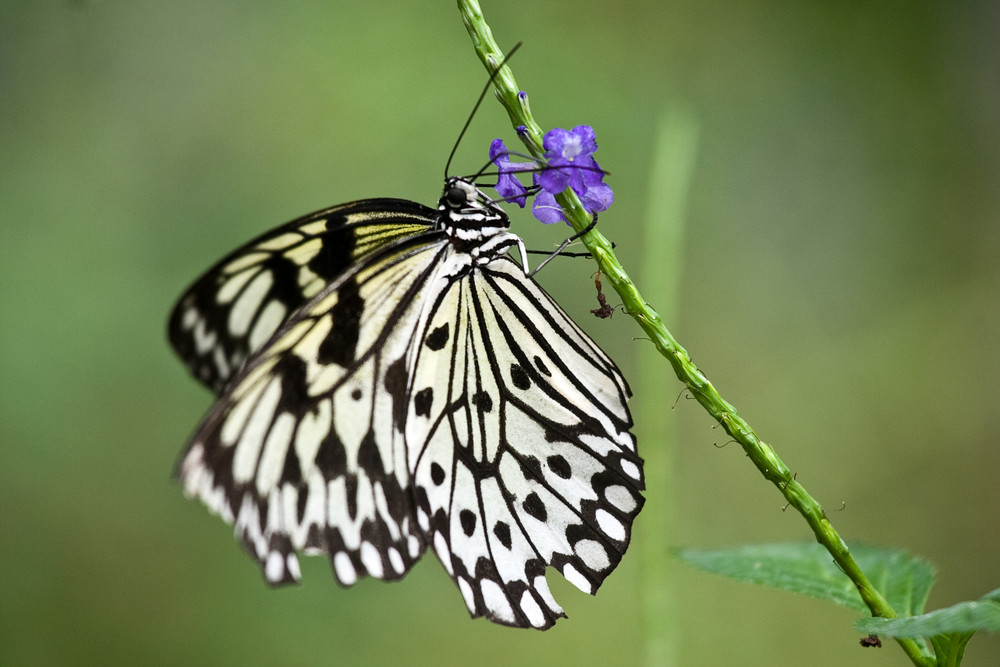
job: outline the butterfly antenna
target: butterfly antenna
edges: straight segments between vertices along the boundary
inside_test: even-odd
[[[444,178],[447,179],[450,172],[450,166],[458,147],[462,140],[471,122],[483,100],[486,94],[492,85],[500,70],[521,46],[523,42],[518,42],[504,57],[500,63],[495,67],[465,123],[449,155],[445,169]]]

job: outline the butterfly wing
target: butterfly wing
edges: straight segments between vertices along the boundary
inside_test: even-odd
[[[345,204],[319,211],[295,220],[264,234],[225,257],[193,284],[181,298],[172,313],[168,327],[169,341],[195,377],[218,395],[226,384],[296,311],[351,265],[396,240],[425,230],[434,220],[436,211],[416,203],[397,199],[372,199]]]
[[[300,579],[296,550],[329,554],[337,581],[348,586],[365,574],[384,579],[400,579],[425,550],[424,535],[415,522],[402,422],[407,399],[405,363],[421,318],[421,292],[431,283],[447,245],[440,232],[426,231],[391,242],[364,256],[313,297],[253,356],[245,369],[235,376],[195,434],[180,463],[178,473],[189,495],[195,495],[234,527],[270,583],[279,584]]]
[[[563,613],[548,589],[543,573],[551,565],[582,590],[593,593],[618,563],[629,542],[632,522],[641,507],[642,474],[626,402],[630,391],[616,366],[505,253],[504,220],[470,210],[466,222],[439,226],[436,211],[404,200],[368,200],[321,211],[268,233],[221,261],[186,293],[171,316],[170,340],[196,376],[221,396],[193,437],[177,469],[186,489],[232,525],[273,585],[300,579],[297,551],[328,554],[338,582],[348,586],[364,575],[393,580],[403,576],[430,543],[457,584],[471,614],[512,626],[549,628]]]
[[[630,390],[613,362],[581,331],[553,300],[510,259],[503,255],[468,275],[454,277],[448,290],[441,291],[420,346],[416,347],[406,434],[415,487],[418,523],[458,586],[471,614],[512,626],[548,628],[564,613],[547,588],[543,572],[552,565],[580,589],[593,594],[619,561],[629,542],[632,522],[642,505],[643,480],[626,402]]]

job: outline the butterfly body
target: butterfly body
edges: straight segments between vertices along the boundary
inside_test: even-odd
[[[626,402],[630,392],[618,369],[527,274],[522,243],[503,211],[467,181],[449,178],[437,210],[404,200],[382,199],[358,201],[305,216],[256,239],[218,263],[183,296],[170,321],[170,340],[196,377],[220,396],[192,439],[177,468],[185,489],[232,525],[273,585],[300,579],[296,551],[328,555],[338,582],[349,586],[363,576],[398,580],[431,547],[456,583],[471,614],[512,626],[548,628],[564,613],[549,592],[543,573],[551,565],[582,590],[593,593],[617,564],[629,543],[632,522],[642,505],[642,474]],[[515,246],[521,251],[521,265],[507,254]]]

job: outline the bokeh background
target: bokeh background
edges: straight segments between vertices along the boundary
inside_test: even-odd
[[[860,649],[850,611],[700,573],[669,559],[673,605],[652,619],[646,609],[648,553],[663,561],[671,548],[810,538],[803,523],[731,444],[693,401],[674,402],[682,388],[627,315],[597,321],[590,260],[557,260],[539,279],[620,364],[638,393],[633,404],[641,452],[667,480],[650,489],[633,548],[595,599],[578,592],[554,574],[549,582],[571,617],[544,634],[469,621],[458,593],[432,555],[399,584],[364,581],[348,591],[336,586],[324,559],[304,558],[304,586],[272,592],[221,522],[183,495],[169,475],[182,446],[211,400],[174,359],[164,339],[166,315],[186,285],[223,253],[271,226],[326,205],[373,195],[436,202],[445,158],[485,79],[453,2],[2,1],[0,21],[0,664],[50,664],[633,664],[643,659],[649,627],[665,639],[675,664],[905,665],[898,648]],[[483,5],[500,44],[526,43],[512,65],[543,127],[593,124],[617,199],[600,223],[634,276],[664,275],[655,258],[672,258],[671,277],[638,285],[702,368],[823,504],[847,541],[908,548],[940,567],[931,608],[975,598],[1000,585],[1000,410],[1000,12],[996,3],[659,0],[642,2],[504,0]],[[681,202],[683,233],[670,247],[649,247],[650,223],[671,188],[657,180],[655,136],[667,118],[681,118],[694,147]],[[490,138],[515,139],[499,105],[486,101],[452,169],[471,173],[484,162]],[[535,248],[549,248],[568,232],[536,223],[517,213],[514,227]],[[975,637],[967,664],[1000,663],[1000,639]]]

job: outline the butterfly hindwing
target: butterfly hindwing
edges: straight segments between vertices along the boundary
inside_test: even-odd
[[[372,199],[336,206],[304,216],[264,234],[225,257],[199,279],[178,302],[172,314],[168,329],[171,344],[197,379],[218,394],[249,358],[303,305],[352,264],[386,244],[428,228],[437,212],[417,203],[395,199]]]
[[[514,626],[547,628],[564,613],[550,593],[543,574],[552,565],[577,587],[591,594],[618,563],[629,542],[631,524],[642,505],[641,462],[636,455],[630,417],[624,406],[629,391],[617,368],[521,268],[506,257],[498,257],[463,280],[455,280],[440,300],[418,353],[413,379],[411,409],[407,422],[407,439],[416,492],[418,522],[448,572],[455,579],[471,614]]]

